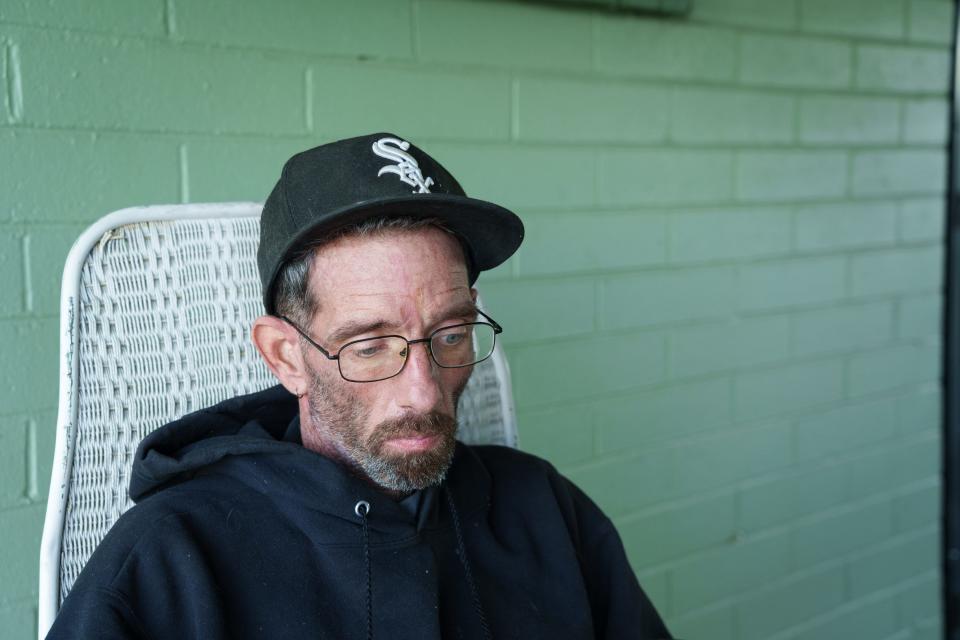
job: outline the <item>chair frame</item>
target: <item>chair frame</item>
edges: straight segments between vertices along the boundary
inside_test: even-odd
[[[79,368],[78,345],[79,317],[77,311],[83,266],[92,249],[99,243],[110,238],[122,226],[150,221],[166,221],[226,217],[255,217],[260,215],[262,204],[243,201],[239,203],[187,205],[162,205],[126,208],[109,214],[96,221],[81,234],[73,245],[66,260],[62,279],[60,309],[60,350],[57,428],[54,455],[40,552],[39,571],[38,628],[39,638],[43,638],[51,626],[59,608],[59,584],[62,540],[76,432]]]

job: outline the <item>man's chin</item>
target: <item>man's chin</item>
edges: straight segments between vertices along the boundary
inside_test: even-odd
[[[453,435],[436,434],[428,437],[429,443],[423,440],[422,435],[415,438],[404,438],[399,441],[386,441],[376,457],[367,460],[363,466],[369,477],[379,485],[386,489],[406,492],[418,490],[441,483],[445,478],[453,457],[455,442]],[[414,439],[417,442],[406,442]]]

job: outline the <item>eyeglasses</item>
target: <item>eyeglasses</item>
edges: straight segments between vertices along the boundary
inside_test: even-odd
[[[424,343],[433,361],[441,368],[459,368],[471,366],[488,358],[493,352],[497,334],[502,333],[502,326],[480,310],[476,312],[488,321],[456,324],[442,327],[434,331],[426,338],[411,340],[399,335],[386,335],[352,341],[344,344],[336,354],[332,354],[318,344],[294,322],[285,316],[278,316],[290,325],[308,342],[328,359],[337,361],[340,374],[345,380],[353,382],[375,382],[396,376],[403,370],[412,344]]]

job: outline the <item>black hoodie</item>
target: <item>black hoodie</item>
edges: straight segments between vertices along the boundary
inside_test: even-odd
[[[327,638],[331,639],[538,638],[670,638],[664,624],[638,584],[613,525],[590,499],[542,459],[504,447],[458,445],[445,483],[399,503],[346,472],[340,465],[301,446],[296,400],[279,386],[191,414],[154,432],[141,443],[134,463],[130,494],[138,504],[120,518],[81,573],[54,624],[49,638]]]

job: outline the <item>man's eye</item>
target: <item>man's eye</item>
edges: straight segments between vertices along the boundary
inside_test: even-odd
[[[375,357],[383,353],[386,348],[386,344],[381,342],[376,343],[360,345],[355,345],[350,352],[352,356],[363,359],[367,359]]]
[[[460,344],[464,339],[466,335],[466,332],[458,332],[456,333],[449,333],[439,336],[442,346],[454,346]]]

